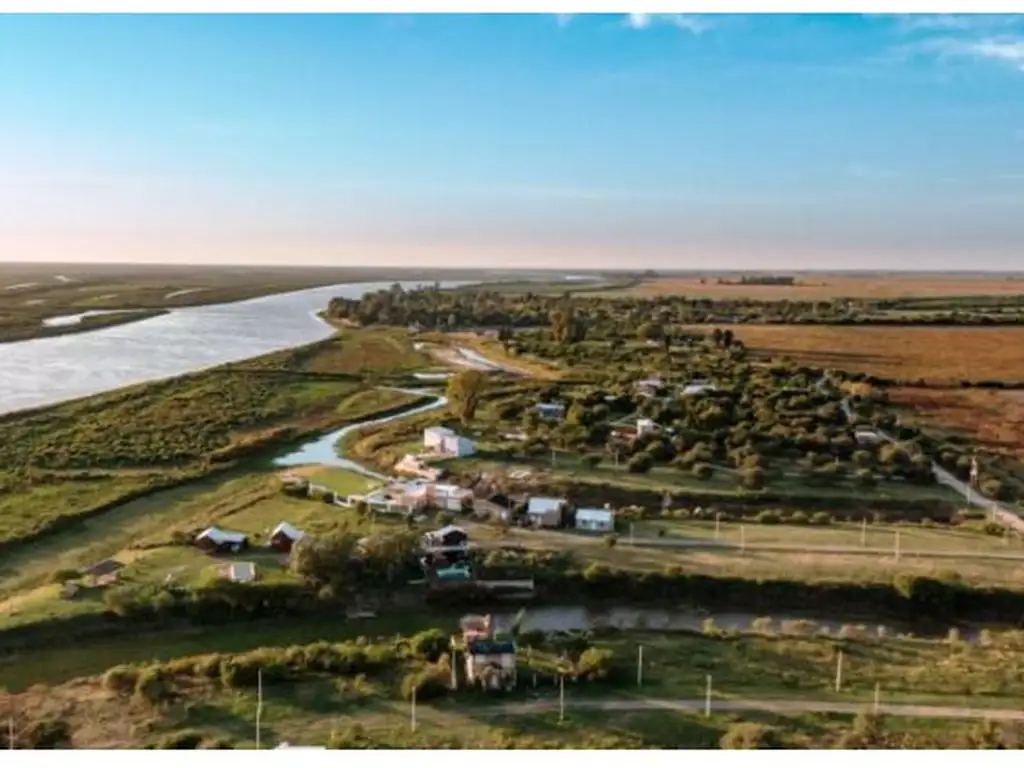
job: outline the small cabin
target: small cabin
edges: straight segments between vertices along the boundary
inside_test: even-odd
[[[614,531],[615,525],[615,515],[614,511],[608,508],[581,508],[576,510],[575,521],[575,529],[594,532],[609,532]]]
[[[194,542],[197,547],[209,553],[238,553],[248,548],[249,544],[248,536],[242,533],[225,531],[215,527],[210,527],[196,536]]]
[[[531,497],[528,502],[526,513],[528,518],[534,526],[548,528],[558,528],[562,522],[562,511],[567,503],[565,499],[555,498]]]
[[[278,551],[286,553],[291,551],[292,547],[305,537],[305,533],[286,522],[280,522],[273,530],[270,537],[270,547]]]

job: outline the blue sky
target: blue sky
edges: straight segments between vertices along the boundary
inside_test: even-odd
[[[708,16],[664,15],[366,16],[9,16],[0,18],[0,255],[8,259],[205,261],[695,268],[1024,268],[1024,16]]]

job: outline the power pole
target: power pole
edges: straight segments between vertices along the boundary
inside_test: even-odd
[[[835,691],[839,692],[841,687],[842,681],[843,651],[838,650],[835,684]]]
[[[559,723],[564,722],[564,675],[559,675],[559,685],[560,689],[559,694]]]
[[[641,688],[643,679],[642,675],[643,661],[643,646],[639,644],[638,648],[637,669],[637,686]]]
[[[258,670],[257,676],[258,676],[257,702],[256,715],[256,748],[258,751],[261,747],[261,726],[263,703],[262,670]]]
[[[894,553],[895,560],[899,562],[900,556],[900,532],[897,530],[895,534]]]
[[[876,683],[874,697],[873,713],[877,715],[879,713],[880,705],[880,683]]]
[[[861,546],[866,548],[867,523],[867,518],[866,516],[862,519],[861,534]]]
[[[412,732],[416,732],[416,687],[414,686],[411,693],[410,720],[410,728]]]
[[[634,525],[631,521],[629,531],[629,540],[630,546],[634,546]]]
[[[709,673],[706,678],[705,706],[704,711],[705,717],[710,717],[711,711],[712,681],[712,677]]]

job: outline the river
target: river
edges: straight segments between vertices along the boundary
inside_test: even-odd
[[[317,316],[335,296],[353,298],[389,287],[391,282],[341,284],[262,297],[238,302],[182,308],[157,317],[83,333],[0,344],[0,414],[44,406],[144,382],[176,376],[309,343],[328,337],[333,330]],[[424,284],[407,281],[401,284],[408,289]],[[442,285],[450,288],[461,283],[449,282]]]

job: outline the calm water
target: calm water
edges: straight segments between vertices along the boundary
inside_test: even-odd
[[[290,467],[308,465],[322,465],[347,469],[377,479],[388,479],[386,476],[367,468],[356,462],[338,455],[336,444],[347,435],[366,426],[386,423],[399,418],[406,418],[435,409],[443,408],[448,402],[446,397],[438,395],[435,401],[411,410],[381,418],[361,421],[324,435],[317,439],[304,444],[285,455],[274,459],[273,464],[280,467]],[[426,391],[402,389],[395,390],[415,395],[434,394]]]
[[[147,381],[175,376],[317,341],[331,335],[331,329],[316,316],[335,295],[350,298],[389,287],[390,282],[334,285],[227,304],[185,308],[161,316],[119,326],[77,334],[0,345],[0,413],[47,405]],[[406,289],[419,283],[404,282]]]

